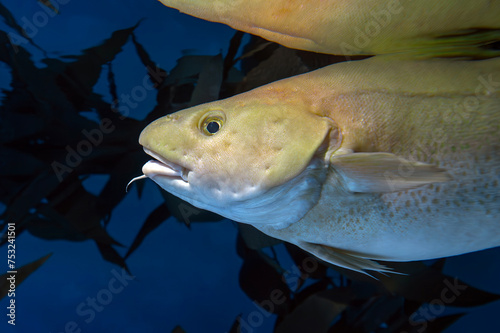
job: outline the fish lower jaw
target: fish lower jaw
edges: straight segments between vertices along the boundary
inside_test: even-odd
[[[188,179],[189,171],[184,168],[180,170],[176,170],[171,168],[167,165],[160,162],[156,160],[150,160],[143,166],[142,171],[147,177],[151,178],[160,177],[164,177],[172,179],[176,179],[181,180],[188,183]]]
[[[143,167],[142,170],[145,175],[150,178],[156,177],[158,176],[183,180],[184,182],[188,183],[188,178],[190,170],[163,158],[149,149],[144,148],[146,153],[156,159],[148,161]]]

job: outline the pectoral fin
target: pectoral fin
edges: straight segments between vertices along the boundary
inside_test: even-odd
[[[382,193],[402,191],[425,185],[432,183],[449,181],[451,179],[445,170],[429,164],[411,161],[389,153],[349,153],[345,154],[335,154],[330,158],[332,168],[341,175],[349,191],[356,192],[378,192]]]
[[[331,264],[348,269],[353,270],[370,276],[372,276],[365,271],[368,270],[379,272],[396,273],[391,269],[372,260],[361,257],[349,252],[323,245],[306,242],[301,242],[296,245],[314,255],[320,259]]]

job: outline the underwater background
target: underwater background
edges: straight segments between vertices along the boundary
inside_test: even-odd
[[[245,226],[199,210],[160,190],[151,180],[136,182],[125,192],[128,181],[141,173],[141,166],[148,158],[137,141],[140,131],[153,119],[189,106],[232,95],[278,79],[312,70],[346,58],[292,50],[233,30],[228,27],[187,16],[154,1],[1,0],[0,5],[0,230],[2,236],[0,250],[0,287],[0,332],[433,332],[497,332],[500,309],[500,248],[430,262],[388,264],[412,275],[392,275],[380,280],[324,265],[292,245],[286,245]],[[6,271],[17,269],[15,295],[9,296],[11,274]],[[15,266],[8,268],[8,255],[9,245],[15,245]],[[16,238],[7,238],[8,232],[15,229]],[[15,299],[15,317],[9,315]]]

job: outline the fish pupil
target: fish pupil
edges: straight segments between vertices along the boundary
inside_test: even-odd
[[[207,130],[210,134],[214,134],[217,133],[220,127],[219,123],[214,121],[207,123]]]

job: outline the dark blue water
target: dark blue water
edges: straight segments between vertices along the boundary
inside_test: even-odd
[[[171,332],[176,325],[181,325],[187,333],[204,332],[227,332],[238,315],[255,323],[247,332],[271,332],[276,318],[264,313],[240,290],[238,277],[242,261],[236,252],[237,227],[234,222],[196,223],[189,228],[171,218],[148,236],[139,249],[127,259],[127,264],[134,277],[130,277],[119,267],[104,260],[93,241],[74,242],[59,240],[44,240],[25,232],[16,238],[16,262],[19,267],[52,252],[52,257],[15,289],[15,326],[8,324],[8,297],[0,299],[0,332]],[[113,31],[130,27],[144,18],[134,33],[157,65],[168,70],[174,67],[176,61],[183,53],[215,55],[221,52],[225,54],[234,31],[225,26],[196,19],[165,7],[156,0],[127,1],[109,0],[75,0],[53,1],[59,8],[59,14],[55,14],[36,1],[2,0],[2,4],[10,10],[17,21],[45,54],[26,40],[20,42],[33,56],[39,68],[45,65],[40,61],[47,56],[53,58],[80,53],[84,49],[98,44],[111,35]],[[126,247],[117,249],[121,256],[125,254],[148,214],[163,200],[156,185],[147,179],[141,200],[134,187],[113,212],[107,228],[110,235]],[[456,276],[478,288],[491,292],[500,293],[500,248],[448,259],[444,273]],[[128,42],[113,62],[118,95],[130,93],[144,78],[144,69],[131,42]],[[500,302],[474,309],[444,332],[495,332],[500,311]],[[128,116],[141,120],[156,105],[155,96],[151,94],[142,99]],[[97,195],[102,190],[103,176],[92,176],[84,182],[85,187]],[[0,63],[0,83],[2,88],[9,89],[11,74],[8,67]],[[108,84],[104,75],[94,90],[110,103]],[[7,249],[4,245],[0,250],[0,274],[6,270]],[[16,33],[6,22],[0,22],[0,29]],[[5,205],[0,205],[0,212],[5,210]]]

